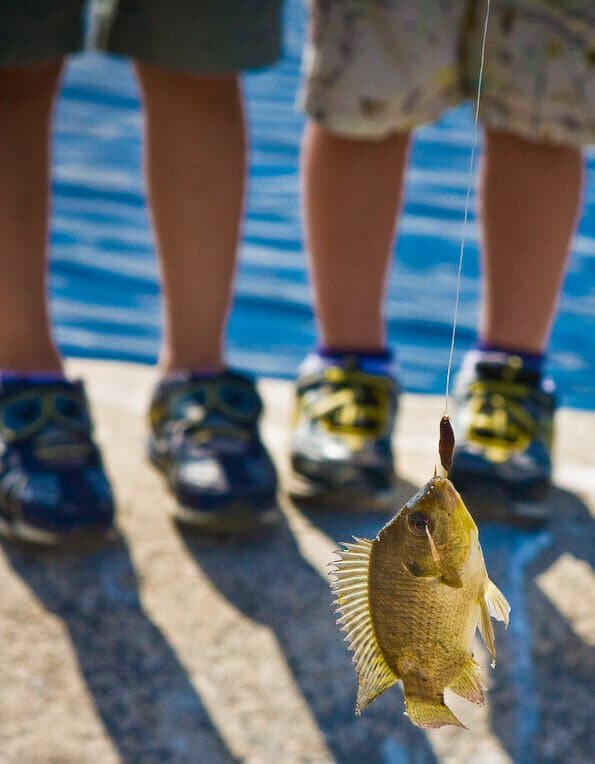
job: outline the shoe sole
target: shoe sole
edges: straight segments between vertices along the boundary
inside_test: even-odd
[[[352,487],[330,489],[294,473],[290,478],[287,489],[287,494],[294,503],[314,509],[340,509],[364,514],[368,512],[385,512],[395,509],[398,497],[397,487],[382,491],[370,491],[363,487],[359,489]]]
[[[178,504],[170,511],[170,515],[176,523],[180,525],[205,535],[217,536],[234,535],[250,535],[272,529],[279,523],[280,513],[275,507],[255,514],[237,508],[231,511],[205,512]]]
[[[0,516],[0,536],[8,541],[23,543],[30,546],[47,547],[69,546],[93,542],[109,541],[116,538],[118,534],[117,530],[114,526],[84,530],[78,530],[63,534],[55,533],[40,529],[21,521],[10,523]]]
[[[167,472],[167,465],[148,447],[147,457],[151,465],[156,468],[163,478],[175,502],[174,508],[169,511],[170,517],[178,524],[204,534],[213,536],[238,535],[251,535],[260,532],[265,532],[278,524],[280,520],[280,512],[276,506],[261,511],[255,512],[251,506],[238,501],[234,502],[232,506],[214,511],[203,511],[197,508],[186,506],[177,499],[175,488],[168,479]]]

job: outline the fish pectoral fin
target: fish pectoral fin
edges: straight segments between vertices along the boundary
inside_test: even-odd
[[[484,592],[479,601],[480,609],[479,629],[485,643],[492,657],[492,669],[495,665],[495,661],[496,657],[494,631],[491,621],[491,617],[504,622],[506,626],[508,625],[510,609],[510,605],[502,593],[491,580],[488,579],[485,588]]]
[[[455,569],[442,561],[441,560],[439,567],[441,581],[452,588],[462,588],[463,583],[459,574]]]
[[[411,698],[405,697],[406,709],[406,713],[409,717],[412,723],[419,727],[426,728],[438,728],[447,725],[451,725],[466,728],[445,704],[443,698],[441,702],[430,702],[416,698]]]
[[[471,658],[465,664],[457,677],[450,685],[450,689],[458,695],[470,701],[479,705],[484,705],[485,701],[484,690],[480,666]]]
[[[355,543],[343,544],[343,549],[338,550],[337,555],[336,568],[332,575],[332,588],[336,596],[335,604],[340,614],[338,622],[346,635],[346,640],[353,654],[353,659],[358,677],[358,691],[355,711],[358,715],[379,695],[398,681],[398,676],[387,663],[378,643],[372,620],[368,589],[370,558],[374,541],[356,538]]]
[[[507,627],[509,620],[510,606],[504,595],[492,581],[488,579],[484,594],[484,598],[491,617],[503,622]]]
[[[479,604],[480,608],[479,629],[484,642],[492,658],[492,669],[495,665],[496,654],[495,649],[495,640],[493,628],[488,607],[484,597],[481,597]]]

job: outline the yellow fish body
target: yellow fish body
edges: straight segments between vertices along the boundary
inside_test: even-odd
[[[407,715],[419,727],[438,727],[448,724],[463,726],[444,702],[444,690],[448,687],[459,695],[481,705],[485,702],[480,670],[472,655],[473,639],[478,626],[495,664],[494,634],[490,616],[508,623],[510,607],[504,596],[488,578],[475,522],[449,479],[434,476],[372,540],[360,539],[342,545],[333,575],[333,584],[340,623],[352,652],[358,678],[356,713],[360,713],[371,701],[399,680],[403,682]]]

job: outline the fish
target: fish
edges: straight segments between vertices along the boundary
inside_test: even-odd
[[[496,651],[492,617],[508,625],[510,607],[504,595],[488,577],[476,524],[456,489],[448,478],[435,474],[372,539],[354,537],[353,542],[342,542],[331,572],[331,584],[339,617],[337,622],[352,653],[358,680],[356,711],[358,715],[378,696],[399,681],[403,684],[406,714],[414,725],[424,728],[435,728],[447,725],[465,727],[445,703],[444,692],[446,688],[476,704],[485,705],[484,684],[480,667],[473,658],[474,636],[478,628],[495,665]]]

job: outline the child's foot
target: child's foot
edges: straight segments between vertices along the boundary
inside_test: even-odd
[[[482,516],[528,524],[539,524],[547,518],[547,506],[542,500],[547,496],[551,483],[551,454],[555,400],[551,384],[544,383],[539,373],[524,367],[521,358],[511,355],[496,361],[480,355],[477,361],[466,364],[458,382],[458,411],[455,420],[458,443],[449,477],[467,500],[471,510]]]
[[[248,532],[271,526],[279,520],[276,498],[277,482],[275,468],[260,438],[258,425],[263,405],[253,382],[240,374],[227,371],[213,376],[189,374],[185,377],[165,379],[156,387],[149,412],[151,431],[148,446],[149,458],[166,476],[177,503],[174,513],[175,519],[207,533],[218,534]]]
[[[357,357],[341,365],[329,366],[314,373],[302,375],[297,384],[296,412],[291,445],[291,462],[293,473],[289,494],[298,501],[305,501],[322,506],[342,506],[353,510],[386,509],[391,507],[395,498],[395,478],[392,447],[392,437],[397,406],[398,392],[397,384],[390,375],[366,373],[359,368]]]
[[[111,488],[103,468],[100,452],[93,439],[91,420],[82,383],[65,381],[43,382],[16,379],[0,383],[0,533],[7,537],[38,544],[53,545],[75,538],[106,535],[113,528],[114,504]]]

